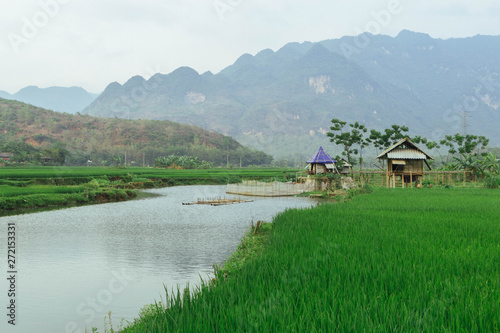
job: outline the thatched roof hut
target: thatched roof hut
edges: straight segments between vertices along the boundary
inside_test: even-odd
[[[433,160],[433,158],[412,142],[409,138],[406,138],[401,140],[380,154],[377,159],[387,160],[387,187],[404,187],[409,185],[412,186],[414,182],[421,186],[424,173],[424,162],[430,170],[430,166],[426,160]]]

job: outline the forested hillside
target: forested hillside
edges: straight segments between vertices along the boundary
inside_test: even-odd
[[[215,132],[210,132],[198,127],[180,124],[169,121],[110,119],[93,117],[86,115],[73,115],[51,111],[15,101],[0,99],[0,151],[15,153],[11,161],[26,163],[58,163],[62,161],[69,165],[123,165],[127,158],[127,165],[153,165],[156,158],[173,154],[195,156],[202,160],[213,162],[217,165],[224,165],[228,163],[247,165],[270,164],[272,157],[261,152],[250,150],[231,138]]]

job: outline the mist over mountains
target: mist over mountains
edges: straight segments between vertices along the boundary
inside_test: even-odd
[[[29,86],[20,90],[16,93],[12,95],[4,91],[0,91],[0,98],[14,100],[51,110],[59,112],[64,112],[74,114],[81,111],[96,99],[99,94],[93,94],[80,87],[58,87],[40,88],[36,86]]]
[[[122,85],[116,82],[111,83],[98,98],[80,88],[47,88],[27,87],[10,98],[53,110],[74,113],[79,111],[93,116],[114,118],[168,120],[197,126],[231,136],[244,145],[267,152],[278,158],[301,159],[311,154],[320,145],[329,146],[327,135],[332,117],[352,122],[358,121],[370,128],[381,130],[393,124],[410,126],[411,135],[421,135],[433,140],[440,140],[445,135],[464,131],[488,137],[491,145],[500,145],[498,126],[500,122],[500,61],[500,36],[479,36],[455,39],[433,39],[429,35],[403,30],[397,37],[367,34],[318,42],[290,43],[275,52],[269,49],[263,50],[256,55],[244,54],[233,64],[216,74],[209,72],[201,74],[188,67],[182,67],[168,74],[156,74],[148,80],[136,75]],[[332,144],[333,154],[340,153]],[[0,91],[0,97],[7,98],[6,93]]]
[[[200,75],[192,68],[182,67],[167,75],[157,74],[148,80],[138,76],[132,78],[123,85],[113,83],[90,105],[82,112],[93,116],[138,119],[163,119],[196,125],[232,136],[243,144],[266,151],[277,157],[288,157],[310,151],[312,146],[328,143],[326,135],[332,118],[363,122],[367,127],[381,130],[395,123],[408,125],[413,134],[439,140],[445,135],[462,131],[465,110],[467,132],[488,136],[493,144],[499,144],[498,125],[500,121],[500,63],[497,58],[500,53],[500,36],[477,36],[469,38],[441,40],[432,38],[426,34],[403,31],[396,37],[367,34],[313,43],[289,43],[277,51],[264,50],[255,55],[244,54],[233,64],[215,75],[209,72]]]

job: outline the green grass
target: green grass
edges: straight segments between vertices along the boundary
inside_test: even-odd
[[[229,278],[240,270],[247,261],[251,260],[262,253],[269,240],[269,238],[272,233],[272,223],[262,223],[255,233],[256,226],[252,225],[248,233],[242,239],[236,251],[234,251],[230,257],[221,265],[216,267],[217,275],[221,276],[225,279]]]
[[[264,178],[283,177],[284,174],[294,175],[294,170],[286,169],[277,169],[273,168],[267,169],[229,169],[219,168],[211,169],[189,170],[162,169],[137,167],[125,168],[93,167],[36,167],[20,168],[2,167],[0,170],[0,179],[18,179],[16,180],[39,178],[57,178],[100,177],[121,177],[134,176],[144,178],[160,178],[164,177],[183,178],[195,178],[234,177]]]
[[[115,188],[108,180],[102,179],[94,179],[89,182],[80,186],[33,185],[25,185],[31,182],[24,183],[21,187],[15,183],[12,185],[0,185],[0,216],[7,215],[17,212],[31,211],[35,209],[39,209],[106,202],[121,201],[133,198],[137,196],[136,192],[130,189]]]
[[[496,190],[431,188],[433,189],[375,189],[373,193],[354,197],[351,201],[341,204],[322,205],[311,209],[286,211],[275,217],[272,234],[264,251],[248,261],[227,279],[220,277],[215,284],[203,283],[194,294],[168,294],[164,306],[150,307],[126,332],[382,332],[500,332],[500,192]]]
[[[0,185],[0,197],[11,197],[20,195],[43,194],[53,194],[78,193],[83,192],[85,188],[81,186],[54,186],[40,185],[24,187],[15,187],[3,185]]]
[[[135,188],[148,188],[179,185],[202,185],[223,184],[239,182],[243,179],[276,180],[287,180],[295,175],[294,170],[284,169],[244,169],[228,170],[220,168],[204,170],[183,170],[144,168],[137,167],[127,168],[81,167],[1,167],[0,172],[0,215],[7,211],[31,209],[60,206],[124,200],[135,197],[136,193],[122,191],[114,187]],[[108,190],[104,191],[105,186]]]
[[[87,183],[95,178],[103,178],[113,180],[121,179],[126,182],[132,182],[136,179],[148,179],[156,182],[156,186],[197,185],[206,185],[234,183],[240,182],[243,179],[254,179],[266,181],[277,180],[288,180],[295,176],[295,171],[288,169],[239,169],[229,170],[221,168],[197,170],[186,170],[164,169],[135,167],[127,168],[89,167],[42,167],[12,168],[4,167],[0,169],[0,185],[4,184],[15,186],[23,186],[31,182],[40,185],[77,185]]]

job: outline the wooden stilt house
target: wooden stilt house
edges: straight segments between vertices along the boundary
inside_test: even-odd
[[[387,185],[388,188],[401,187],[413,187],[414,182],[419,187],[421,187],[424,174],[424,162],[430,170],[431,168],[427,161],[428,160],[433,160],[433,158],[426,153],[412,142],[408,137],[400,141],[380,154],[377,159],[387,160],[387,171],[386,169]]]
[[[311,159],[306,162],[310,164],[308,164],[307,169],[309,174],[312,175],[320,174],[333,173],[337,172],[335,166],[336,161],[331,158],[323,149],[321,146],[318,151]]]
[[[352,175],[353,173],[353,165],[348,162],[347,160],[342,158],[340,161],[342,162],[342,167],[338,167],[339,173],[343,175]]]

